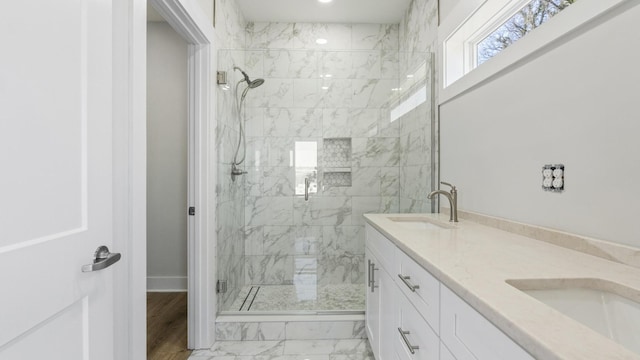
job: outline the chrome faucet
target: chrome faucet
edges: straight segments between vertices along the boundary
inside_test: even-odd
[[[436,195],[443,195],[449,200],[450,206],[450,222],[458,222],[457,209],[457,190],[455,186],[451,184],[445,182],[441,182],[441,184],[451,187],[450,193],[444,190],[438,190],[430,192],[426,198],[431,199]]]

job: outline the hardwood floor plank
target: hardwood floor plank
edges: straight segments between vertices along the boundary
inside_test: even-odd
[[[187,349],[187,292],[182,292],[178,293],[147,293],[147,360],[186,360],[192,352]]]

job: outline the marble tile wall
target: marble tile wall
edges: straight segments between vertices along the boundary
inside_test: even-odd
[[[222,322],[216,323],[216,339],[219,341],[254,341],[277,340],[320,340],[343,339],[366,339],[365,325],[363,320],[343,320],[339,321],[298,321],[276,322]]]
[[[219,309],[226,309],[235,299],[240,290],[244,285],[245,278],[244,271],[245,267],[244,226],[244,206],[245,188],[242,180],[233,182],[230,176],[231,164],[238,141],[239,131],[232,91],[224,91],[216,86],[216,116],[215,139],[217,176],[216,183],[216,228],[217,242],[216,246],[217,266],[217,272],[216,279],[227,280],[228,291],[218,297]],[[244,29],[247,24],[234,0],[216,0],[216,25],[215,29],[218,55],[217,60],[217,69],[227,71],[230,84],[235,84],[239,79],[238,74],[233,71],[233,66],[244,64],[244,50],[245,36]]]
[[[438,188],[437,180],[438,138],[437,105],[437,90],[436,65],[434,53],[437,46],[438,4],[436,0],[413,0],[399,25],[399,78],[403,79],[420,74],[420,78],[416,78],[406,86],[400,85],[403,92],[400,97],[411,95],[418,88],[426,84],[427,92],[427,101],[398,119],[401,154],[399,173],[399,211],[412,213],[433,212],[432,202],[425,197],[430,191]]]
[[[399,211],[399,168],[401,161],[399,126],[388,119],[388,101],[398,83],[399,25],[308,24],[304,23],[249,23],[247,27],[245,62],[247,72],[253,77],[264,77],[265,85],[251,91],[247,98],[247,120],[248,174],[246,178],[245,223],[246,284],[274,285],[291,284],[356,284],[364,282],[364,237],[362,213]],[[322,179],[323,139],[351,137],[352,187],[323,187],[322,181],[307,202],[298,190],[300,178],[296,181],[296,142],[316,142],[317,176]],[[320,37],[327,39],[327,45],[318,45],[315,40]]]

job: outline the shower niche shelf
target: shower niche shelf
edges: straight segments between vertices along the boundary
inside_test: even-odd
[[[323,185],[327,187],[350,187],[352,183],[351,152],[352,151],[351,142],[351,138],[328,138],[323,140],[323,163],[324,167],[323,176]]]

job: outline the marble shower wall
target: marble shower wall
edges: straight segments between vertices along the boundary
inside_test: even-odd
[[[398,86],[399,25],[275,23],[248,23],[246,35],[245,69],[252,78],[261,77],[265,79],[264,85],[249,92],[247,99],[247,146],[248,150],[245,209],[245,284],[306,284],[310,286],[329,284],[355,284],[364,282],[364,234],[362,214],[368,212],[398,212],[399,205],[401,146],[398,122],[389,124],[388,101]],[[323,164],[323,145],[326,138],[351,138],[352,187],[323,187],[322,180],[306,202],[300,190],[300,175],[296,183],[296,158],[303,158],[296,151],[296,143],[314,142],[317,149],[317,177],[321,180],[326,168]],[[321,37],[329,40],[326,45],[316,45],[316,39]]]
[[[399,25],[399,77],[402,81],[400,98],[410,96],[416,89],[427,86],[427,101],[398,119],[401,152],[400,167],[399,211],[405,213],[417,213],[432,212],[432,202],[426,198],[427,193],[438,188],[438,132],[437,95],[438,83],[435,58],[434,54],[437,48],[438,0],[413,0]]]
[[[234,103],[233,92],[216,88],[216,123],[215,136],[217,176],[216,183],[216,194],[217,198],[216,211],[217,216],[216,225],[217,242],[216,247],[217,275],[216,279],[227,280],[228,289],[226,293],[218,295],[218,308],[224,310],[230,306],[245,283],[244,266],[245,261],[244,244],[244,203],[245,191],[243,179],[233,182],[230,177],[231,165],[239,137],[238,121]],[[227,71],[230,85],[241,79],[233,70],[234,65],[242,66],[244,62],[244,51],[245,35],[244,30],[246,23],[234,0],[216,0],[216,33],[218,57],[217,62],[217,70]]]

